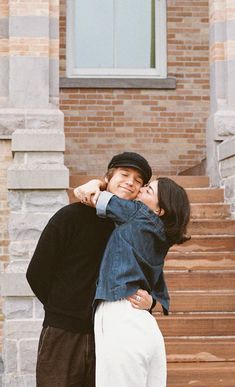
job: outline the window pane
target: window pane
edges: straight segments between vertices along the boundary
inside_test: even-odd
[[[75,66],[81,68],[99,68],[103,67],[110,68],[114,67],[113,58],[113,0],[75,0],[75,13],[74,18],[76,43],[75,52]]]
[[[150,68],[151,48],[151,0],[115,0],[115,6],[114,10],[115,18],[115,67],[122,68]]]

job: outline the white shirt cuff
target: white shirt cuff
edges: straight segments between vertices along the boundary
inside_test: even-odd
[[[99,217],[106,217],[106,209],[108,204],[110,200],[114,194],[110,192],[106,191],[102,191],[100,194],[96,204],[96,212]]]

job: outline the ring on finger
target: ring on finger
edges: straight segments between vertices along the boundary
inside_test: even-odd
[[[141,298],[138,294],[136,297],[136,301],[140,302],[141,300]]]

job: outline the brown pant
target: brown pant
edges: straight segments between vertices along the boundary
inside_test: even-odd
[[[94,334],[74,333],[65,331],[61,329],[51,327],[47,327],[42,330],[39,342],[37,365],[36,371],[37,387],[95,387],[95,359],[94,338]]]

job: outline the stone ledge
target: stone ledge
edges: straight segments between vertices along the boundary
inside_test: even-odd
[[[58,152],[58,151],[65,152],[65,137],[63,132],[55,130],[49,129],[17,129],[12,135],[12,151],[49,151]]]
[[[220,141],[231,136],[235,135],[235,112],[230,110],[220,110],[215,113],[214,118],[214,126],[216,130],[216,136],[215,140],[216,140]]]
[[[11,138],[13,132],[17,129],[54,129],[63,132],[64,124],[64,113],[57,108],[39,109],[7,108],[0,108],[0,138],[7,139]]]
[[[219,161],[223,160],[227,158],[229,158],[235,155],[235,136],[231,138],[230,138],[223,142],[218,146],[218,157]]]
[[[110,88],[117,89],[115,88],[134,89],[176,89],[176,78],[171,77],[162,79],[150,78],[74,78],[60,77],[60,89],[67,88]]]
[[[14,164],[8,169],[7,178],[7,188],[10,189],[67,189],[69,186],[69,171],[65,166],[61,165],[29,165],[31,166]]]
[[[221,161],[220,166],[220,171],[222,178],[229,178],[229,177],[234,175],[235,169],[235,154],[233,157],[227,158]]]

